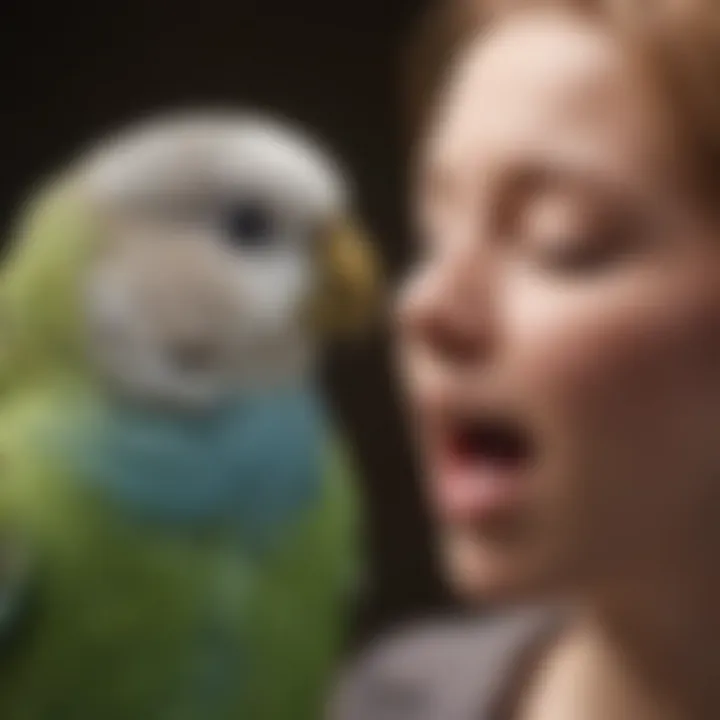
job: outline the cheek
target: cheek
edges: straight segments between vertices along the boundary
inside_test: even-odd
[[[245,258],[235,262],[233,273],[234,285],[238,288],[242,288],[240,304],[242,312],[254,330],[262,334],[271,334],[287,331],[298,324],[304,304],[312,291],[313,271],[310,261],[293,255],[255,260]]]
[[[147,344],[147,340],[155,335],[153,325],[146,312],[136,286],[122,269],[106,265],[94,269],[89,274],[83,298],[83,313],[87,340],[91,354],[99,354],[103,357],[130,356],[137,352],[138,346]]]
[[[656,277],[637,277],[626,284],[607,284],[566,293],[543,291],[529,285],[514,294],[515,302],[508,306],[507,327],[514,328],[508,342],[517,363],[515,371],[546,435],[557,490],[581,505],[575,509],[584,523],[590,515],[619,522],[624,510],[636,522],[640,508],[651,523],[686,502],[689,511],[708,487],[706,480],[717,466],[717,430],[720,426],[720,308],[714,283],[703,287],[703,282]]]
[[[601,286],[574,292],[543,292],[531,286],[514,293],[515,299],[508,307],[508,343],[514,350],[522,372],[551,405],[558,403],[582,415],[582,408],[611,406],[616,400],[629,411],[643,410],[650,414],[676,407],[681,410],[707,406],[708,393],[717,393],[720,374],[720,301],[714,288],[705,289],[691,280],[673,285],[659,277],[647,277],[631,283]],[[635,407],[634,401],[642,401],[641,407]],[[696,403],[702,397],[707,402]]]

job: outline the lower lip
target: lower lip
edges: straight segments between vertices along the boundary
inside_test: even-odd
[[[435,486],[435,494],[439,509],[444,517],[451,522],[478,522],[512,512],[517,510],[524,500],[527,484],[524,477],[525,462],[510,463],[489,459],[475,458],[467,461],[455,459],[447,463],[438,475]]]

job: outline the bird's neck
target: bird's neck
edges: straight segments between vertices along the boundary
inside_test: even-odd
[[[91,484],[133,511],[174,522],[212,520],[226,513],[247,516],[243,523],[262,517],[271,524],[303,507],[315,497],[320,470],[326,415],[313,386],[308,385],[236,398],[203,413],[183,414],[166,410],[149,410],[133,404],[119,404],[108,407],[94,428],[85,428],[73,448],[70,461]]]

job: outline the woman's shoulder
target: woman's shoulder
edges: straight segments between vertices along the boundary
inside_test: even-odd
[[[333,699],[330,720],[440,720],[446,718],[481,720],[505,692],[526,652],[553,624],[556,615],[546,609],[534,608],[486,618],[455,618],[432,621],[407,626],[371,645],[345,674]]]

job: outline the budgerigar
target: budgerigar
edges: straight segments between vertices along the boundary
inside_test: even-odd
[[[359,562],[357,497],[343,443],[317,391],[318,354],[330,334],[363,326],[377,292],[377,264],[352,215],[345,177],[323,149],[284,122],[242,113],[206,113],[146,122],[92,149],[44,187],[29,205],[4,264],[0,289],[0,717],[6,720],[317,720],[342,633],[344,600]]]

